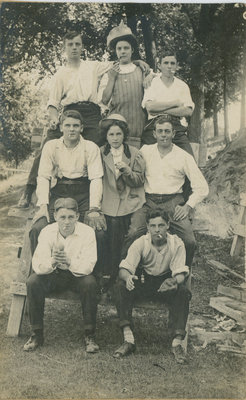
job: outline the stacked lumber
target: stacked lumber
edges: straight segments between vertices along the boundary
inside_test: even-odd
[[[240,286],[231,287],[227,287],[220,284],[217,289],[217,294],[224,296],[210,297],[210,306],[220,312],[228,316],[236,321],[240,325],[246,328],[246,289]]]

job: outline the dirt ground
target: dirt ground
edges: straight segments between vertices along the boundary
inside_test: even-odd
[[[48,299],[46,306],[45,321],[45,345],[33,353],[24,353],[22,348],[29,335],[28,321],[25,317],[20,336],[16,338],[10,338],[5,335],[11,300],[9,289],[10,283],[15,279],[18,266],[17,249],[21,245],[25,224],[23,220],[7,216],[8,208],[17,203],[24,177],[20,176],[17,184],[5,188],[4,192],[0,193],[0,241],[1,267],[0,294],[1,306],[0,310],[1,362],[0,376],[1,380],[0,399],[21,399],[42,398],[59,399],[74,398],[196,398],[245,398],[245,357],[227,353],[219,353],[214,343],[202,346],[193,335],[189,337],[188,364],[181,366],[176,364],[170,352],[170,343],[166,334],[166,310],[154,311],[139,309],[134,312],[137,349],[136,353],[122,360],[116,360],[111,356],[121,341],[114,306],[99,306],[97,336],[101,351],[94,355],[87,355],[84,350],[83,337],[83,324],[80,317],[81,313],[80,304]],[[198,244],[193,271],[193,297],[191,305],[191,327],[197,326],[208,328],[217,324],[215,318],[217,314],[209,305],[210,296],[215,295],[218,283],[231,284],[229,280],[223,278],[210,269],[206,262],[206,257],[220,261],[242,273],[244,269],[242,256],[232,259],[229,255],[231,241],[196,233]]]

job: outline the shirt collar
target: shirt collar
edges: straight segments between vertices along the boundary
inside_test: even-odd
[[[112,147],[110,149],[110,153],[111,151],[112,155],[117,157],[118,156],[122,155],[124,150],[124,148],[123,144],[118,148],[116,149]]]

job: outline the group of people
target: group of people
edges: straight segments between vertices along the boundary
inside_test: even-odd
[[[169,305],[169,328],[172,339],[172,351],[177,362],[185,363],[185,356],[182,344],[184,338],[191,294],[185,285],[195,250],[195,241],[189,216],[190,212],[208,193],[208,186],[193,157],[191,147],[186,134],[185,118],[191,115],[194,107],[188,86],[174,75],[177,67],[176,55],[172,53],[163,54],[160,59],[161,74],[153,77],[146,63],[140,60],[132,61],[137,42],[129,27],[122,23],[110,31],[107,41],[108,47],[116,52],[117,62],[82,61],[80,57],[82,48],[82,37],[76,32],[67,33],[64,38],[64,47],[68,62],[53,77],[48,105],[50,128],[40,156],[35,159],[25,191],[19,203],[19,207],[27,207],[31,199],[32,192],[36,189],[38,211],[35,215],[30,233],[33,272],[27,280],[27,294],[32,335],[24,347],[24,351],[32,351],[44,343],[43,322],[45,298],[50,292],[70,287],[78,291],[83,311],[86,352],[93,353],[99,350],[95,340],[96,316],[99,293],[98,286],[103,275],[109,275],[108,285],[102,290],[110,290],[113,295],[124,339],[122,345],[114,352],[114,357],[121,358],[135,351],[135,344],[131,316],[135,297],[141,295],[150,299],[157,298]],[[107,116],[101,119],[101,108],[109,110]],[[188,180],[191,189],[184,192]],[[63,111],[59,119],[60,106]]]

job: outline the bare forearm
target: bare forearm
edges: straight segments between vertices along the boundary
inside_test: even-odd
[[[125,281],[126,281],[129,276],[130,275],[131,275],[129,271],[123,268],[120,268],[119,271],[119,278]]]
[[[176,280],[178,285],[182,284],[183,283],[185,278],[185,274],[181,273],[176,275],[175,274],[175,278]]]

